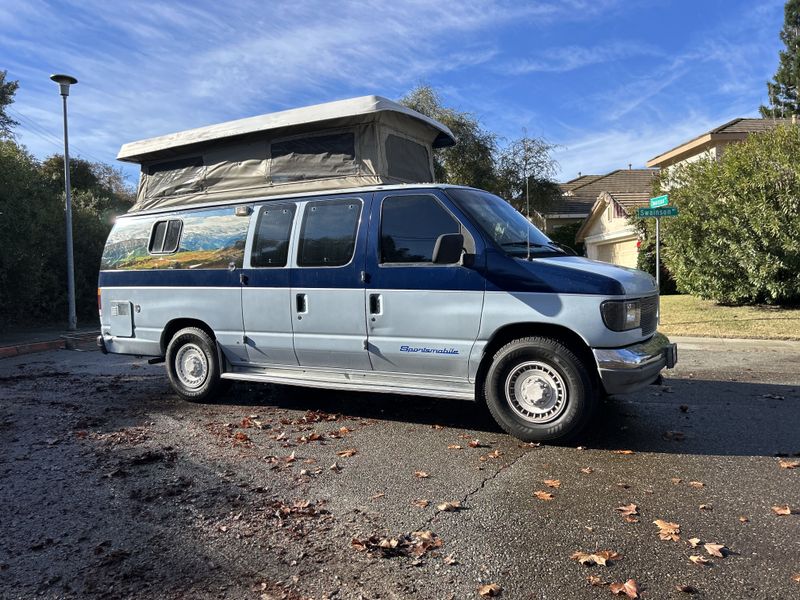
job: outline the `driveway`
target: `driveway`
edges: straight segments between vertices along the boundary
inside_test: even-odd
[[[607,401],[581,446],[527,446],[499,431],[469,403],[425,398],[346,393],[274,386],[240,385],[214,404],[189,404],[170,391],[162,366],[149,366],[145,360],[90,352],[57,351],[0,360],[0,596],[7,598],[363,598],[480,598],[478,589],[489,584],[506,599],[613,598],[610,584],[636,580],[642,598],[800,598],[800,474],[800,419],[800,344],[681,339],[679,365],[662,385]],[[707,558],[708,564],[691,563],[691,556]]]

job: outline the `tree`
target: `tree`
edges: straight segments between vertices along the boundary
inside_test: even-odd
[[[800,0],[788,0],[785,5],[785,14],[784,25],[780,34],[780,38],[786,48],[779,53],[779,67],[772,81],[767,83],[770,107],[761,105],[760,110],[762,117],[788,118],[792,115],[800,115],[800,98],[798,94],[800,87]]]
[[[497,136],[482,127],[478,120],[471,114],[444,107],[436,91],[431,86],[421,85],[409,92],[400,102],[410,108],[441,122],[451,130],[457,139],[456,145],[448,148],[434,150],[434,165],[436,180],[442,182],[476,187],[492,191],[496,188],[495,155],[497,148]]]
[[[548,210],[562,194],[560,188],[552,179],[556,174],[557,164],[550,155],[554,146],[540,139],[529,137],[526,131],[522,138],[513,141],[500,152],[497,162],[497,192],[505,198],[521,212],[526,215],[534,211],[543,212]]]
[[[18,123],[9,117],[6,108],[14,102],[14,96],[18,88],[18,81],[6,81],[7,71],[4,70],[0,72],[0,139],[7,138],[12,136],[12,128],[18,124]]]
[[[744,142],[730,145],[720,160],[706,159],[677,167],[669,177],[670,202],[680,209],[679,216],[661,220],[662,239],[669,241],[663,248],[662,257],[681,291],[726,304],[788,304],[800,301],[800,204],[797,200],[800,196],[800,125],[787,125],[759,134],[752,134]]]

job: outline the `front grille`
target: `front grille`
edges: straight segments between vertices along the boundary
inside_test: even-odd
[[[642,298],[640,301],[641,305],[641,318],[640,322],[643,335],[649,335],[656,331],[658,318],[658,307],[659,303],[657,295],[646,298]]]

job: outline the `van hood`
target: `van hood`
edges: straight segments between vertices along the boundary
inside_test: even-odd
[[[531,263],[546,264],[566,269],[603,276],[615,280],[621,284],[625,291],[625,295],[648,295],[656,293],[656,285],[655,278],[642,271],[582,257],[572,256],[558,256],[560,257],[536,258]]]

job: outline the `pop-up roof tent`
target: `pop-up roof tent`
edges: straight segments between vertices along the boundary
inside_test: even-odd
[[[455,144],[454,136],[446,126],[404,106],[379,96],[366,96],[253,117],[124,144],[118,155],[119,160],[141,164],[141,173],[136,202],[130,212],[228,200],[378,184],[433,182],[432,149]]]

